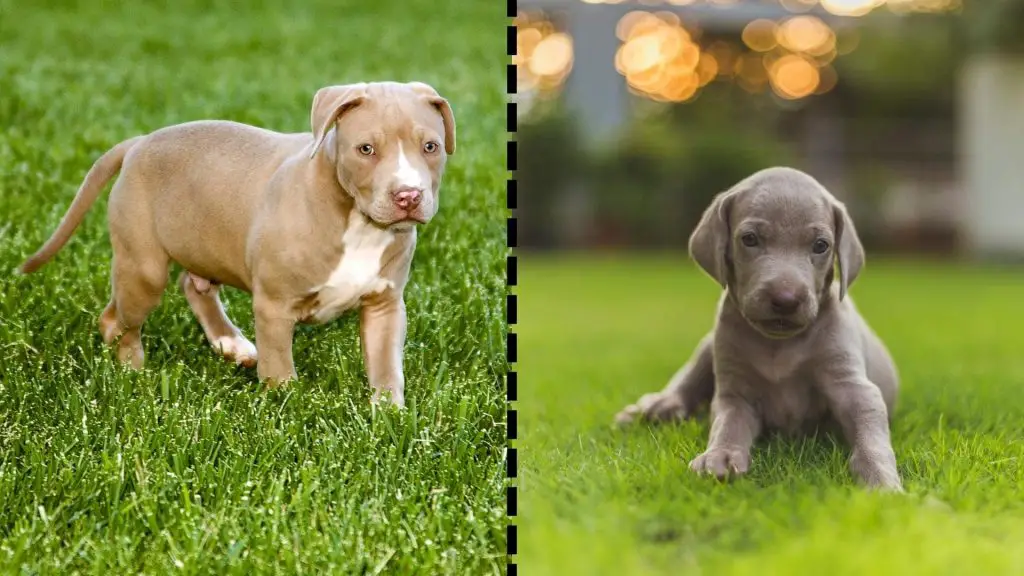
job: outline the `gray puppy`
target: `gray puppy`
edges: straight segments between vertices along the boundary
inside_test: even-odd
[[[710,401],[712,421],[708,448],[689,464],[694,471],[723,478],[748,472],[752,444],[764,430],[795,434],[837,424],[852,448],[850,468],[870,488],[903,491],[888,430],[898,389],[897,369],[886,348],[858,312],[847,292],[864,264],[864,251],[846,208],[812,177],[795,169],[778,167],[757,172],[714,199],[690,238],[689,250],[696,263],[724,287],[715,328],[699,344],[693,356],[660,392],[645,395],[616,415],[617,422],[685,420]]]

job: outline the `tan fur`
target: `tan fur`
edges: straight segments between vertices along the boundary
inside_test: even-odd
[[[889,426],[898,390],[898,372],[885,346],[864,321],[846,292],[863,267],[864,253],[846,208],[811,177],[794,169],[774,168],[756,173],[714,199],[691,237],[690,252],[698,264],[724,287],[714,330],[701,341],[692,357],[660,392],[645,395],[615,417],[621,425],[643,420],[657,422],[688,418],[710,403],[712,422],[707,450],[692,460],[691,469],[721,478],[745,473],[750,465],[750,450],[756,438],[765,430],[796,434],[837,425],[852,447],[851,471],[869,487],[899,491],[903,490],[890,440]],[[813,246],[823,241],[828,249],[815,253]]]
[[[447,158],[455,149],[454,117],[449,103],[426,84],[380,82],[327,87],[316,92],[311,109],[311,133],[284,134],[228,121],[199,121],[172,126],[122,142],[101,157],[91,169],[62,222],[47,243],[20,267],[25,274],[36,270],[60,251],[113,174],[122,171],[109,196],[108,219],[113,251],[112,298],[99,320],[103,340],[116,346],[119,359],[136,367],[143,366],[140,325],[160,300],[172,261],[187,270],[178,280],[209,341],[228,358],[246,365],[256,364],[260,378],[278,382],[295,376],[291,344],[295,323],[328,321],[346,310],[364,305],[361,336],[375,400],[386,394],[399,405],[404,401],[401,355],[405,337],[405,309],[402,296],[416,242],[416,223],[427,223],[437,211],[439,189]],[[227,318],[218,294],[220,284],[252,292],[256,324],[255,348]]]

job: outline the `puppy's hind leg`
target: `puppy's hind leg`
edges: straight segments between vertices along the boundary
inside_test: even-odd
[[[204,279],[198,279],[186,271],[181,274],[178,281],[209,342],[223,356],[229,360],[247,367],[255,367],[257,360],[256,346],[229,320],[219,296],[219,286]]]
[[[709,404],[714,394],[715,382],[713,367],[713,332],[701,340],[689,361],[673,375],[668,384],[660,392],[645,394],[635,403],[626,407],[616,415],[615,422],[620,425],[627,425],[640,420],[659,422],[680,420],[689,418],[700,408]]]
[[[104,342],[115,347],[118,359],[136,369],[144,365],[144,352],[141,339],[141,327],[149,313],[159,304],[167,282],[169,263],[168,255],[157,249],[143,254],[138,248],[128,249],[114,242],[114,255],[111,279],[113,292],[111,300],[99,318],[99,326]]]

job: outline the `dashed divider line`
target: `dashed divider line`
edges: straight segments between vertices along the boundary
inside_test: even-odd
[[[518,461],[516,448],[508,448],[507,455],[506,467],[509,478],[516,478],[518,470]]]
[[[507,149],[507,156],[508,170],[513,171],[517,169],[517,141],[509,141]]]
[[[517,435],[517,411],[510,409],[507,412],[507,422],[508,440],[514,440]]]
[[[516,516],[517,510],[517,500],[516,489],[512,485],[507,488],[507,511],[508,516],[512,517]]]
[[[506,320],[509,325],[515,325],[517,322],[517,295],[513,294],[507,294],[507,301]]]
[[[517,267],[517,257],[513,255],[518,243],[517,221],[514,212],[517,208],[517,187],[514,173],[517,169],[517,143],[515,138],[518,117],[515,99],[517,88],[517,74],[516,65],[511,62],[507,64],[506,89],[508,96],[506,108],[506,127],[508,135],[506,164],[509,175],[506,187],[506,208],[511,213],[507,220],[506,301],[506,319],[507,323],[506,358],[509,367],[506,377],[507,418],[506,423],[507,436],[506,469],[508,481],[506,489],[506,506],[508,521],[506,534],[507,576],[516,576],[518,571],[515,559],[518,547],[518,526],[516,522],[518,511],[518,452],[513,445],[518,433],[518,416],[514,404],[518,398],[518,377],[513,365],[517,362],[518,349],[517,334],[512,331],[518,320],[517,295],[512,293],[518,282]],[[517,28],[510,21],[506,30],[506,51],[510,60],[517,54]],[[507,18],[515,18],[518,11],[516,0],[507,0]]]
[[[517,260],[516,256],[508,256],[506,263],[506,269],[507,287],[513,287],[517,286]]]
[[[508,332],[506,342],[507,350],[506,354],[508,363],[512,364],[517,362],[517,334],[513,332]]]
[[[506,391],[507,400],[509,403],[517,401],[517,372],[511,371],[507,374]]]
[[[507,131],[514,134],[517,130],[517,104],[514,102],[507,102]]]
[[[513,247],[517,245],[518,236],[517,233],[517,221],[515,217],[512,217],[507,219],[507,242],[509,247]]]
[[[506,206],[508,210],[515,210],[517,207],[517,184],[516,180],[508,180],[506,188]]]

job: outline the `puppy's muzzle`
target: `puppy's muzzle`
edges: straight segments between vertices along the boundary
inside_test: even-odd
[[[796,312],[803,303],[806,298],[798,295],[797,292],[789,290],[780,290],[769,295],[770,306],[773,312],[781,316],[791,316]]]
[[[795,335],[805,329],[809,322],[807,306],[808,307],[809,292],[805,290],[794,290],[790,288],[772,287],[766,287],[759,297],[761,312],[747,318],[759,331],[772,337],[786,337]]]
[[[399,209],[406,211],[411,211],[418,207],[421,201],[423,194],[423,190],[415,187],[404,186],[394,191],[392,195],[394,203]]]
[[[405,228],[419,224],[426,224],[429,218],[424,212],[424,196],[426,192],[423,188],[405,185],[391,190],[388,194],[385,206],[390,204],[390,208],[384,208],[388,216],[380,221],[383,226]]]

